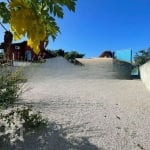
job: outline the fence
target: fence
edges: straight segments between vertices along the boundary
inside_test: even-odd
[[[124,50],[119,50],[115,51],[115,58],[119,60],[125,61],[131,63],[132,63],[132,49],[122,49]]]

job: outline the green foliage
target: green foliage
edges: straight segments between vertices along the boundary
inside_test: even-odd
[[[143,65],[145,63],[149,60],[150,60],[150,48],[146,49],[148,50],[141,50],[137,53],[136,54],[134,58],[135,64],[137,66]]]
[[[15,141],[22,139],[23,141],[23,132],[31,131],[44,128],[45,127],[47,127],[48,123],[47,119],[43,119],[43,118],[40,112],[35,112],[30,108],[32,107],[26,106],[19,106],[17,107],[9,108],[9,109],[1,111],[0,116],[0,121],[1,119],[0,126],[0,138],[3,138],[3,140],[9,140],[8,142],[12,143],[13,142],[17,142]],[[22,134],[19,133],[22,132]]]
[[[51,53],[53,57],[57,57],[58,55],[56,51],[53,50],[49,52]]]
[[[65,58],[70,61],[76,60],[74,59],[76,58],[83,58],[84,56],[84,54],[81,54],[76,51],[70,51],[72,52],[66,52],[65,54]]]
[[[34,113],[32,109],[32,106],[28,107],[26,106],[25,108],[25,106],[21,109],[17,109],[17,114],[19,114],[21,118],[22,121],[23,119],[24,123],[24,127],[30,129],[28,128],[32,129],[31,128],[33,129],[42,127],[47,126],[48,122],[47,119],[43,119],[41,113],[42,112],[38,112]]]
[[[55,49],[56,56],[60,56],[64,57],[64,50],[60,49],[56,50]]]
[[[57,49],[59,50],[48,50],[46,51],[48,54],[49,55],[52,57],[55,57],[60,56],[64,57],[69,61],[73,62],[75,59],[76,58],[83,58],[84,56],[84,54],[81,54],[78,52],[77,51],[65,52],[65,50],[61,49]]]
[[[3,2],[0,2],[0,18],[2,18],[2,22],[4,23],[8,23],[10,19],[10,13],[7,7],[7,3]]]
[[[54,0],[56,1],[52,0],[43,0],[42,5],[43,3],[43,9],[45,4],[45,6],[50,6],[47,8],[47,12],[48,11],[53,15],[58,17],[59,18],[63,18],[64,14],[63,11],[63,7],[65,6],[71,11],[75,11],[75,4],[76,0]]]
[[[22,80],[23,82],[23,78],[21,78],[21,75],[19,70],[13,72],[9,70],[9,71],[4,68],[5,69],[1,72],[0,77],[0,107],[6,107],[6,108],[10,106],[11,105],[12,105],[18,100],[19,96],[19,91],[20,89],[19,84]]]
[[[48,123],[47,119],[43,118],[40,112],[33,111],[32,107],[30,106],[23,106],[20,104],[16,103],[19,99],[21,92],[21,84],[25,81],[26,81],[22,76],[22,70],[13,70],[6,68],[0,68],[0,141],[5,140],[9,142],[15,142],[18,140],[23,140],[23,135],[19,133],[25,131],[23,132],[35,130],[46,127]]]
[[[16,3],[15,9],[17,9],[25,6],[24,5],[24,4],[32,10],[36,15],[36,16],[41,23],[43,25],[47,35],[52,37],[54,40],[56,37],[58,32],[60,32],[60,30],[56,22],[55,17],[57,17],[61,19],[64,17],[64,11],[63,11],[65,7],[70,11],[75,11],[76,0],[23,0],[25,1],[19,0],[15,0],[12,2]],[[9,4],[11,1],[6,2],[0,2],[0,18],[4,19],[3,20],[3,23],[10,23],[10,21],[11,17]],[[21,20],[21,15],[19,19]],[[32,18],[29,18],[31,20],[32,22]],[[28,18],[26,19],[28,20]]]
[[[52,56],[51,57],[64,56],[64,51],[60,49],[58,50],[47,50],[48,55]]]

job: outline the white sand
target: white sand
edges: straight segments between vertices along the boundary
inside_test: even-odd
[[[58,131],[48,137],[47,144],[41,149],[56,150],[74,149],[97,150],[95,149],[104,150],[139,150],[143,148],[145,150],[150,150],[150,94],[140,80],[127,80],[107,79],[108,74],[100,73],[104,68],[95,68],[75,66],[62,58],[55,58],[47,61],[47,64],[38,64],[34,67],[29,69],[28,75],[29,79],[28,83],[24,85],[30,89],[23,94],[24,102],[26,102],[34,105],[36,109],[42,111],[44,116],[48,117],[50,123],[54,122],[62,127]],[[32,142],[28,144],[27,149],[38,149]],[[66,134],[60,137],[58,132],[63,133]],[[76,141],[75,144],[71,143],[71,140]],[[81,142],[77,141],[81,138]],[[69,140],[69,144],[65,142]],[[50,136],[53,135],[53,138]]]

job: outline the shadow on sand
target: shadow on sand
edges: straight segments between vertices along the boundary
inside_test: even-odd
[[[0,141],[0,148],[2,148],[2,150],[104,150],[103,148],[99,148],[89,142],[88,138],[84,137],[80,138],[76,138],[70,139],[65,138],[66,136],[64,129],[60,126],[59,126],[55,123],[49,123],[49,125],[46,129],[38,131],[32,131],[24,133],[24,142],[22,142],[18,141],[15,145],[11,145],[10,143]]]

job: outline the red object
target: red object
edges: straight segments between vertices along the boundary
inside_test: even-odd
[[[35,53],[34,53],[33,49],[29,46],[27,45],[27,41],[26,41],[19,43],[15,43],[11,44],[10,51],[10,58],[14,60],[18,60],[25,61],[25,54],[27,50],[30,50],[32,53],[32,60],[38,60],[39,55],[40,56],[43,57],[45,53],[44,50],[45,52],[44,43],[45,45],[44,41],[42,42],[40,42],[39,49],[40,47],[40,51],[38,55]]]

